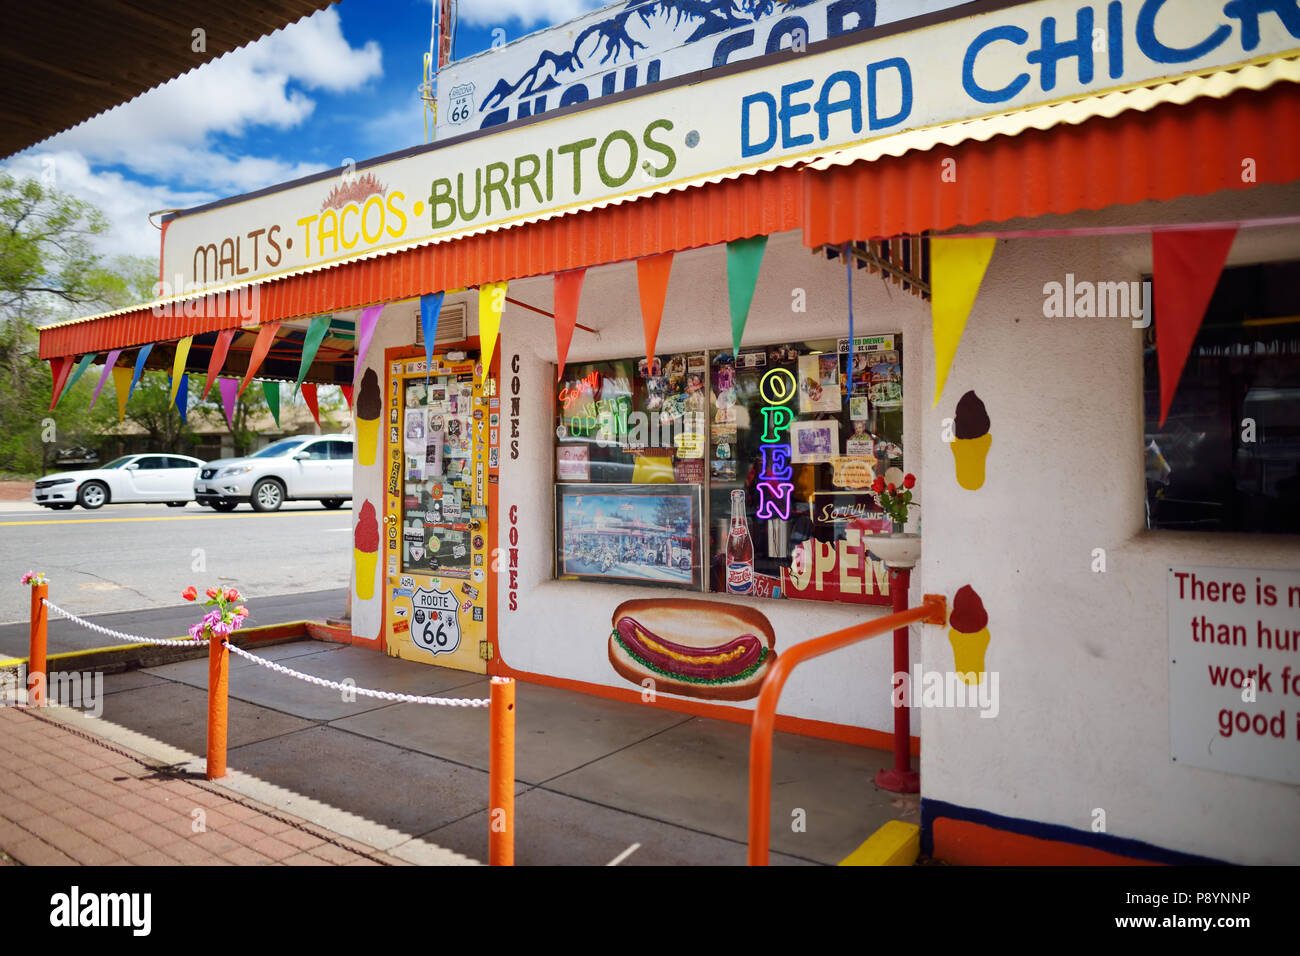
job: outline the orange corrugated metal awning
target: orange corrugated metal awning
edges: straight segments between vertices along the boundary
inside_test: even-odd
[[[344,310],[439,291],[611,263],[799,228],[808,247],[934,231],[1006,220],[1244,188],[1242,159],[1252,157],[1259,184],[1300,181],[1300,83],[1278,82],[1263,91],[1246,89],[1221,98],[1206,97],[1041,129],[933,148],[823,169],[780,168],[445,243],[389,254],[261,284],[258,319],[268,321]],[[138,345],[244,325],[240,318],[160,318],[143,308],[53,326],[41,331],[40,356],[46,358]],[[942,162],[956,160],[956,182],[944,182]]]
[[[804,169],[804,242],[811,246],[902,235],[1155,200],[1249,188],[1257,183],[1278,184],[1300,180],[1300,85],[1282,81],[1263,91],[1243,90],[1222,98],[1200,98],[1184,105],[1172,103],[1068,125],[975,141],[826,169]],[[945,160],[955,160],[956,182],[945,182],[942,174]],[[1254,181],[1244,178],[1243,159],[1254,159]]]

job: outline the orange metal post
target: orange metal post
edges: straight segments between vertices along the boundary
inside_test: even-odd
[[[749,814],[749,866],[764,866],[768,864],[770,829],[770,790],[772,739],[777,704],[784,685],[793,669],[803,662],[917,621],[942,625],[946,620],[946,599],[940,595],[926,595],[920,606],[835,632],[795,645],[779,655],[763,683],[754,714],[751,732]]]
[[[214,636],[210,638],[209,655],[206,775],[208,780],[221,778],[226,775],[228,707],[229,652],[223,639]]]
[[[515,682],[512,678],[493,677],[491,681],[490,702],[490,760],[489,775],[490,795],[489,818],[489,864],[493,866],[512,866],[514,862],[515,722]]]
[[[28,669],[28,706],[44,706],[47,701],[46,689],[48,684],[47,665],[47,624],[48,610],[44,602],[48,592],[48,584],[36,584],[31,589],[30,634]]]

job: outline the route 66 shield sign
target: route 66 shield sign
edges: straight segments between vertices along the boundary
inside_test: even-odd
[[[456,597],[451,591],[435,590],[420,588],[415,591],[412,598],[411,638],[416,645],[436,655],[453,652],[458,648],[461,636],[458,618],[459,605]]]

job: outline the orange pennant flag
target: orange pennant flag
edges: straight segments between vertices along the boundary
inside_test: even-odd
[[[561,379],[576,322],[580,296],[586,269],[584,268],[555,274],[554,279],[554,315],[558,361],[557,382]]]
[[[299,387],[300,392],[312,415],[318,427],[320,427],[320,423],[318,403],[317,387],[316,383],[304,382]]]
[[[228,350],[234,335],[237,330],[232,328],[221,331],[218,335],[212,350],[207,371],[207,378],[202,397],[205,402],[212,386],[216,381],[227,356]]]
[[[265,358],[280,328],[280,321],[275,321],[262,326],[259,330],[250,355],[247,371],[239,390],[239,396],[246,389]]]
[[[669,277],[674,253],[666,253],[637,259],[638,286],[645,337],[648,370],[653,368],[654,353],[666,298]]]

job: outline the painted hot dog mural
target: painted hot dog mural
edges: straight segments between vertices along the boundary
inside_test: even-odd
[[[746,700],[757,696],[762,682],[776,657],[774,631],[764,615],[753,609],[710,601],[641,599],[624,602],[614,610],[608,648],[609,659],[615,671],[634,684],[653,687],[658,691],[705,699]]]

